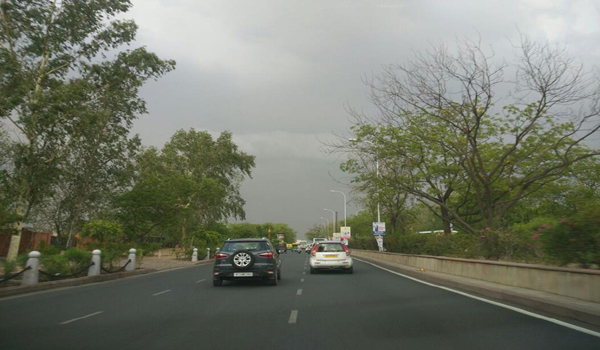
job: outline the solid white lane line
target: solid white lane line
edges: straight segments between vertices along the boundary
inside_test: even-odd
[[[288,323],[291,324],[295,324],[297,320],[298,312],[298,310],[292,310],[291,313]]]
[[[303,277],[300,281],[300,282],[304,282],[305,281]]]
[[[354,259],[386,271],[412,280],[423,284],[445,290],[471,298],[507,309],[556,324],[578,331],[597,337],[600,337],[600,332],[597,332],[562,321],[541,315],[515,307],[479,297],[463,292],[446,287],[440,286],[411,277],[363,260],[355,258]]]
[[[103,313],[103,311],[99,311],[88,315],[73,319],[59,323],[61,325],[67,324],[73,322],[83,319],[87,318]]]
[[[201,279],[203,280],[199,280],[194,283],[199,283],[207,280],[205,279]]]
[[[157,296],[165,293],[171,292],[171,290],[167,290],[154,294],[153,295],[153,296]]]
[[[298,289],[297,292],[298,297],[300,295],[302,295],[302,289]]]

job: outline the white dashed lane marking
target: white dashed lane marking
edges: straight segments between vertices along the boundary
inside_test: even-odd
[[[103,311],[99,311],[88,315],[73,319],[60,323],[60,325],[62,325],[66,324],[80,320],[87,318],[92,317],[99,314],[103,313]]]
[[[171,292],[171,290],[167,290],[154,294],[153,295],[153,296],[157,296],[165,293]]]
[[[296,324],[298,315],[298,310],[292,310],[291,313],[288,323],[291,324]]]
[[[297,292],[298,297],[300,295],[302,295],[302,289],[298,289]]]
[[[199,280],[194,283],[199,283],[207,280],[205,279],[201,279],[203,280]]]

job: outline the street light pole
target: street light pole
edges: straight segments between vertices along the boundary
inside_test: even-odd
[[[326,218],[322,217],[320,218],[327,221],[326,231],[325,229],[326,235],[329,227],[329,220]]]
[[[333,236],[334,231],[335,233],[335,211],[330,209],[323,209],[326,211],[331,211],[332,213],[332,230],[333,228],[332,234],[332,238]]]
[[[342,194],[344,199],[344,225],[346,228],[347,224],[346,219],[347,218],[346,213],[346,202],[347,204],[346,196],[343,192],[335,190],[330,190],[330,192],[334,193],[334,192]]]

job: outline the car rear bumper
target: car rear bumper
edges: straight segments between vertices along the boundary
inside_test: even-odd
[[[351,258],[349,258],[342,260],[324,260],[310,259],[310,264],[311,268],[316,269],[348,269],[353,266],[353,262]]]
[[[223,269],[217,270],[216,268],[213,272],[213,279],[234,280],[245,280],[256,279],[275,278],[275,267],[267,269],[260,269],[238,270]],[[240,273],[252,273],[252,276],[235,276]]]

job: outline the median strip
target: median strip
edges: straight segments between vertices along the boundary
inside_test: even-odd
[[[62,325],[70,323],[87,318],[92,317],[99,314],[103,313],[103,311],[99,311],[88,315],[73,319],[60,323],[58,324]]]
[[[291,324],[296,324],[298,314],[298,310],[292,310],[291,313],[288,323]]]
[[[171,290],[167,290],[154,294],[153,295],[153,296],[157,296],[165,293],[171,292]]]

